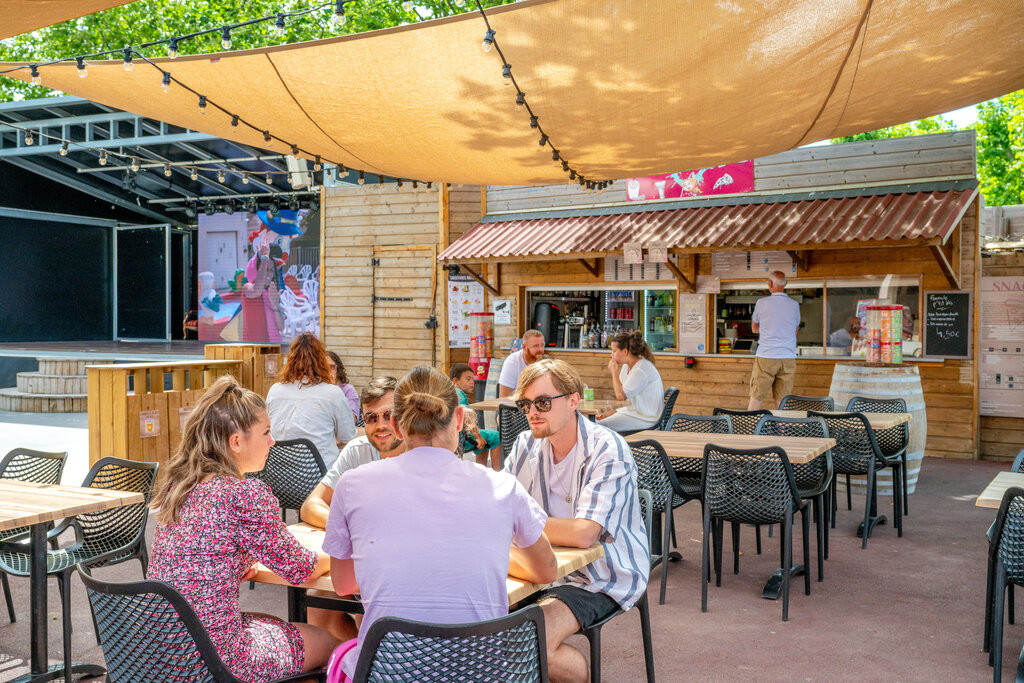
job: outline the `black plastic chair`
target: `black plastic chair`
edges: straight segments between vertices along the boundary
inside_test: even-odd
[[[810,410],[821,411],[831,411],[835,410],[834,398],[830,397],[810,397],[794,395],[786,395],[781,400],[779,406],[779,410],[799,410],[806,411]]]
[[[85,585],[107,667],[107,681],[114,683],[145,681],[149,683],[179,683],[183,681],[197,681],[223,683],[243,683],[227,667],[219,655],[203,625],[186,599],[171,586],[163,582],[150,580],[127,583],[109,583],[98,580],[79,568],[79,575]],[[325,672],[321,670],[277,679],[281,682],[314,679],[324,680]]]
[[[890,468],[893,474],[894,515],[898,536],[902,538],[902,473],[900,458],[887,458],[880,448],[873,429],[865,416],[861,413],[818,413],[809,410],[809,417],[823,417],[828,429],[829,436],[837,441],[831,455],[835,475],[832,480],[831,526],[835,527],[836,499],[836,480],[839,474],[866,476],[866,496],[861,548],[866,548],[867,540],[871,527],[872,502],[877,500],[877,473],[879,469]]]
[[[702,612],[707,612],[707,588],[710,581],[710,556],[709,537],[713,525],[718,525],[718,539],[722,536],[722,522],[731,522],[735,539],[739,524],[780,524],[783,605],[782,620],[788,621],[789,592],[792,563],[792,541],[793,513],[806,507],[806,501],[800,499],[792,469],[785,451],[778,447],[745,450],[725,448],[708,443],[704,450],[701,482],[704,506],[702,548]],[[803,554],[805,567],[809,565],[809,528],[807,516],[803,514]],[[805,572],[805,594],[810,594],[810,572]],[[716,544],[715,552],[720,558],[721,542]],[[720,568],[716,577],[716,586],[721,584]]]
[[[663,411],[660,419],[653,429],[666,430],[668,426],[679,392],[676,387],[671,386],[665,390],[663,398]]]
[[[1011,487],[1004,493],[996,519],[994,535],[989,547],[986,600],[985,649],[990,652],[989,662],[994,668],[993,680],[997,683],[1001,680],[1002,662],[1003,614],[1008,585],[1024,585],[1024,487]]]
[[[308,439],[301,438],[290,440],[278,441],[271,447],[264,469],[251,475],[268,485],[281,505],[282,519],[286,519],[287,510],[299,510],[306,499],[326,474],[327,469],[314,444]]]
[[[806,463],[791,463],[800,498],[812,501],[817,538],[818,582],[823,581],[823,560],[828,558],[828,516],[831,512],[828,496],[831,491],[833,472],[831,452],[826,453]],[[755,432],[764,435],[807,438],[828,438],[828,429],[821,417],[791,418],[766,416],[759,422]],[[803,514],[807,514],[806,507]]]
[[[504,464],[510,454],[515,441],[519,434],[529,430],[529,422],[527,416],[515,406],[499,405],[498,412],[498,427],[501,450],[501,463]]]
[[[456,624],[435,624],[385,616],[373,622],[363,639],[353,678],[360,683],[385,683],[436,681],[500,683],[518,681],[543,683],[548,680],[545,626],[542,607],[531,605],[505,616],[483,622]]]
[[[148,570],[148,553],[145,541],[145,531],[149,504],[158,464],[132,461],[107,456],[98,461],[90,470],[83,483],[83,487],[142,493],[145,497],[143,502],[95,512],[85,513],[64,521],[47,535],[51,538],[56,538],[69,528],[74,528],[77,542],[71,547],[47,551],[47,575],[56,575],[59,579],[63,615],[64,663],[71,663],[70,578],[77,566],[101,567],[136,559],[140,561],[144,575]],[[28,577],[30,573],[30,556],[26,549],[8,544],[0,548],[0,571],[16,576]]]
[[[697,491],[684,489],[672,470],[669,458],[660,443],[651,439],[629,443],[638,471],[637,483],[641,490],[646,490],[652,498],[652,516],[644,518],[652,536],[655,529],[660,529],[661,538],[657,539],[662,556],[666,559],[681,559],[678,554],[672,555],[668,549],[674,526],[673,511],[691,500],[699,500],[699,483]],[[659,603],[664,605],[667,585],[667,561],[662,566],[662,572]],[[654,522],[659,519],[653,515],[663,515],[663,524],[659,525]]]
[[[0,479],[46,484],[59,484],[67,456],[67,452],[45,452],[22,448],[17,448],[10,451],[0,462]],[[28,538],[29,526],[0,531],[0,544],[17,542]],[[16,623],[16,616],[6,573],[0,572],[0,581],[2,585],[10,622]],[[50,544],[54,549],[58,548],[56,539],[51,539]]]
[[[876,430],[876,438],[883,454],[889,459],[896,457],[901,458],[903,515],[909,515],[907,471],[907,450],[909,446],[909,421],[888,429]],[[857,396],[850,399],[846,408],[847,412],[908,413],[906,402],[903,398],[887,399],[881,399],[862,397]],[[849,484],[847,489],[849,497]]]
[[[753,435],[759,420],[766,415],[771,415],[770,411],[765,409],[753,410],[748,411],[744,410],[734,410],[717,407],[713,409],[713,415],[728,415],[731,419],[732,427],[735,434]]]

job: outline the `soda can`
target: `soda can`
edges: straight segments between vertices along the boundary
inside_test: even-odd
[[[902,341],[894,341],[891,346],[892,350],[892,357],[891,362],[895,364],[901,364],[903,356],[902,351]]]
[[[882,341],[880,345],[880,363],[887,364],[892,362],[892,344],[887,341]]]

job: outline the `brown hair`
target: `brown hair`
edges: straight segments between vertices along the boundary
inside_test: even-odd
[[[395,418],[405,436],[429,436],[448,427],[455,413],[458,402],[457,394],[451,379],[432,367],[420,366],[412,369],[395,387]]]
[[[616,344],[619,348],[627,351],[633,355],[647,360],[654,364],[654,358],[653,353],[650,347],[644,339],[643,332],[639,330],[621,332],[615,336],[609,341]]]
[[[578,371],[571,365],[563,360],[550,358],[543,358],[526,366],[520,374],[513,397],[516,401],[521,398],[525,389],[542,376],[546,374],[550,375],[554,386],[558,393],[583,393],[583,381]]]
[[[179,522],[179,510],[187,497],[197,485],[208,478],[219,476],[242,478],[235,459],[230,452],[229,439],[235,433],[246,433],[266,412],[265,400],[259,395],[243,387],[230,375],[225,375],[214,382],[201,397],[192,410],[185,424],[180,443],[160,473],[152,498],[152,505],[157,511],[157,518],[161,523],[172,524]]]
[[[449,371],[449,377],[453,380],[460,377],[463,374],[468,371],[473,372],[473,368],[467,363],[463,363],[459,362],[452,365]]]
[[[377,401],[384,397],[388,393],[394,391],[399,380],[391,376],[380,376],[371,380],[363,389],[360,393],[360,404],[364,406]]]
[[[338,354],[332,351],[327,351],[327,354],[331,360],[336,364],[336,383],[343,384],[348,384],[349,382],[344,366]]]
[[[287,383],[298,381],[304,384],[336,383],[329,368],[327,352],[323,343],[312,333],[306,332],[293,339],[288,356],[279,376],[279,381]]]

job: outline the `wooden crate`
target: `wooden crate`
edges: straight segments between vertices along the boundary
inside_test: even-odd
[[[103,457],[112,456],[136,461],[165,463],[168,456],[180,441],[182,418],[179,410],[194,405],[206,388],[224,374],[239,374],[242,362],[237,360],[191,361],[87,366],[88,392],[89,458],[91,466]],[[143,413],[151,413],[154,419],[154,436],[143,436]],[[169,374],[171,378],[171,387],[165,390],[165,378]]]
[[[274,383],[284,361],[280,344],[264,344],[239,343],[235,344],[209,344],[205,346],[205,358],[209,360],[239,360],[242,364],[237,377],[241,384],[265,397]]]

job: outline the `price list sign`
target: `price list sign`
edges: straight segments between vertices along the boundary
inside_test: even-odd
[[[979,314],[979,343],[980,353],[979,382],[979,413],[983,415],[1005,417],[1024,417],[1024,277],[996,276],[981,278]]]
[[[968,291],[930,291],[925,293],[924,338],[924,356],[936,358],[956,358],[965,359],[971,357],[972,319],[972,293]]]

